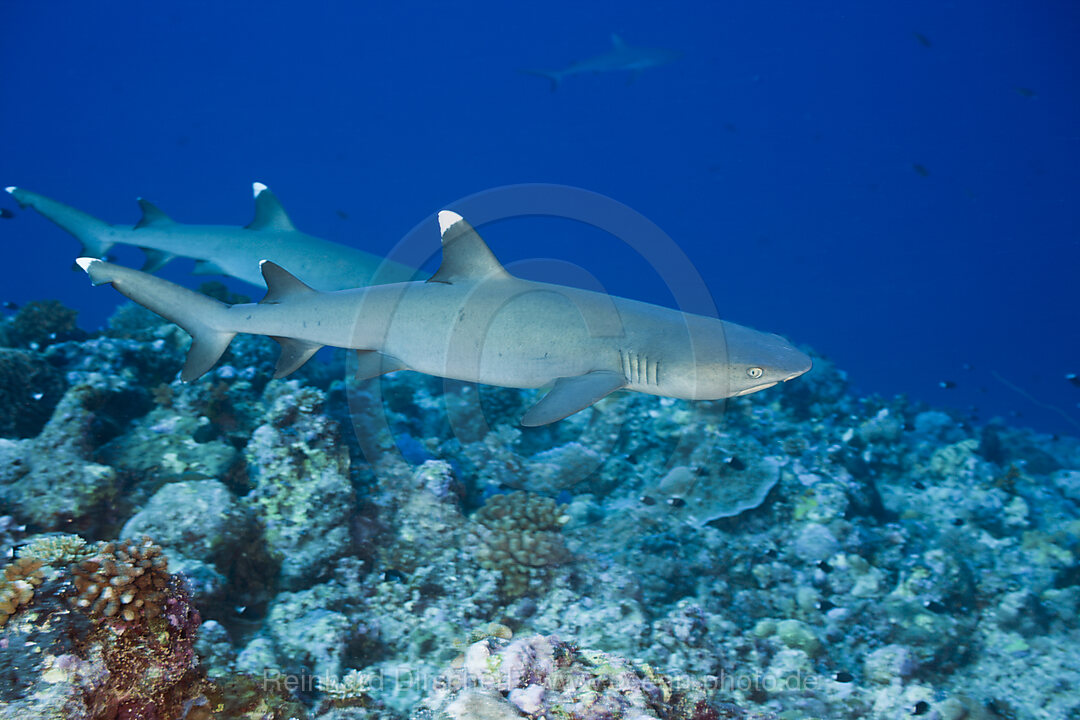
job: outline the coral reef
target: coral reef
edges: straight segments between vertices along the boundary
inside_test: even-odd
[[[354,509],[354,491],[349,480],[350,455],[340,440],[338,424],[323,413],[325,394],[316,389],[299,387],[296,381],[272,384],[263,396],[269,407],[266,422],[254,430],[245,452],[254,489],[244,500],[265,525],[265,540],[271,552],[281,560],[281,586],[291,589],[328,576],[336,560],[348,552],[350,545],[348,519]]]
[[[43,431],[35,438],[15,442],[0,440],[0,499],[14,510],[15,515],[40,531],[74,527],[81,530],[93,530],[99,526],[98,514],[117,496],[121,483],[115,468],[92,461],[92,457],[101,428],[95,415],[116,396],[109,386],[78,384],[67,391]]]
[[[52,413],[63,393],[65,386],[63,375],[38,353],[20,350],[0,348],[0,437],[24,438],[36,436]]]
[[[663,718],[667,720],[714,720],[721,717],[720,711],[708,704],[706,687],[698,682],[668,678],[647,664],[635,663],[601,652],[581,649],[554,636],[536,635],[513,640],[491,638],[474,643],[466,649],[459,667],[448,670],[436,684],[437,690],[423,704],[451,720],[501,720],[513,718],[546,718],[550,720],[605,720],[609,718]],[[737,716],[749,720],[763,716],[741,713]]]
[[[978,427],[951,413],[894,399],[856,397],[847,391],[843,374],[824,358],[799,382],[745,398],[691,404],[636,394],[618,394],[561,422],[537,429],[514,425],[535,392],[475,387],[405,372],[360,384],[344,378],[341,355],[312,363],[289,382],[269,380],[275,350],[261,339],[237,338],[225,364],[197,384],[175,382],[188,339],[171,326],[128,308],[98,337],[54,343],[25,355],[53,367],[69,388],[35,437],[0,439],[0,549],[15,558],[0,585],[0,714],[33,717],[397,718],[855,718],[873,720],[914,717],[1050,720],[1080,713],[1080,562],[1080,440],[1034,434],[997,421]],[[99,541],[145,534],[162,547]]]
[[[78,312],[69,308],[56,300],[33,300],[22,306],[11,320],[6,330],[7,339],[13,346],[20,347],[42,348],[51,344],[62,341],[79,333],[75,321]]]
[[[146,539],[138,543],[128,541],[97,544],[90,557],[69,564],[65,562],[85,555],[86,548],[71,540],[33,543],[28,550],[44,550],[52,567],[47,579],[44,559],[25,554],[4,570],[7,581],[35,587],[36,592],[24,593],[13,613],[6,614],[0,642],[0,669],[18,669],[17,678],[0,693],[0,711],[6,716],[88,718],[132,717],[164,720],[183,716],[204,689],[193,644],[200,617],[189,601],[180,577],[169,575],[159,548]]]

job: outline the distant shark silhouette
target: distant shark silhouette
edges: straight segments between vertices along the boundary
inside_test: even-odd
[[[612,47],[608,52],[577,62],[558,70],[537,70],[525,69],[520,72],[549,78],[553,92],[558,88],[563,78],[574,75],[608,72],[630,72],[632,80],[643,70],[668,64],[680,58],[682,53],[666,49],[637,47],[626,44],[618,34],[611,34]]]

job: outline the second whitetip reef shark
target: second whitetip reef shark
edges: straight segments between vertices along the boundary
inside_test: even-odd
[[[271,336],[282,346],[274,377],[284,377],[299,368],[323,345],[358,350],[358,376],[365,378],[405,369],[458,380],[516,388],[538,388],[553,383],[551,390],[521,417],[521,425],[536,426],[558,421],[621,389],[684,399],[717,399],[750,394],[802,375],[812,367],[810,358],[777,335],[757,331],[733,323],[583,289],[516,278],[504,269],[478,233],[458,214],[445,210],[439,213],[443,258],[439,270],[430,279],[327,292],[318,292],[273,262],[263,261],[260,268],[269,291],[260,303],[229,305],[144,272],[83,256],[76,261],[96,285],[111,283],[120,293],[182,327],[194,338],[180,378],[187,383],[212,369],[238,332]]]
[[[338,290],[377,283],[410,280],[419,274],[415,269],[366,252],[316,237],[297,230],[275,195],[265,184],[254,182],[255,216],[246,227],[177,223],[149,201],[138,198],[143,216],[135,226],[111,224],[61,202],[20,187],[11,186],[5,189],[23,207],[30,207],[77,238],[83,246],[83,256],[103,258],[114,245],[129,245],[141,248],[146,256],[143,271],[155,272],[177,256],[196,259],[195,273],[231,276],[257,286],[266,287],[258,266],[259,259],[269,258],[303,276],[315,287],[322,290]]]

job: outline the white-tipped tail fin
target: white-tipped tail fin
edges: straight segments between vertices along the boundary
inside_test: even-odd
[[[181,327],[192,336],[192,345],[180,375],[183,382],[191,382],[210,370],[225,351],[237,332],[229,329],[228,305],[206,296],[149,274],[89,257],[79,257],[75,263],[86,272],[95,285],[110,284],[128,298]]]

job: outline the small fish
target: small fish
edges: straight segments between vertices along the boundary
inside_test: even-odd
[[[1033,98],[1037,95],[1035,91],[1029,88],[1023,87],[1015,87],[1014,90],[1021,96],[1027,98]]]
[[[939,387],[943,389],[952,389],[956,387],[956,383],[950,380],[943,380],[938,383]]]
[[[342,220],[349,220],[349,214],[341,209],[335,211],[337,216]]]
[[[923,165],[918,163],[914,163],[912,167],[916,173],[923,177],[928,177],[930,173],[928,169]]]
[[[1080,387],[1080,376],[1076,373],[1069,373],[1065,375],[1065,378],[1068,382],[1077,387]]]
[[[382,580],[386,582],[393,582],[404,583],[407,579],[406,575],[401,571],[393,568],[391,568],[384,571]]]
[[[19,309],[19,305],[11,301],[5,301],[2,305],[3,309],[11,311],[16,311]]]
[[[736,456],[731,456],[723,460],[728,466],[737,471],[745,470],[746,466],[745,463]]]
[[[924,47],[928,48],[932,47],[932,43],[928,37],[918,32],[913,31],[913,35],[920,45]]]
[[[15,218],[15,214],[10,210],[6,208],[0,208],[0,218],[7,219]]]

